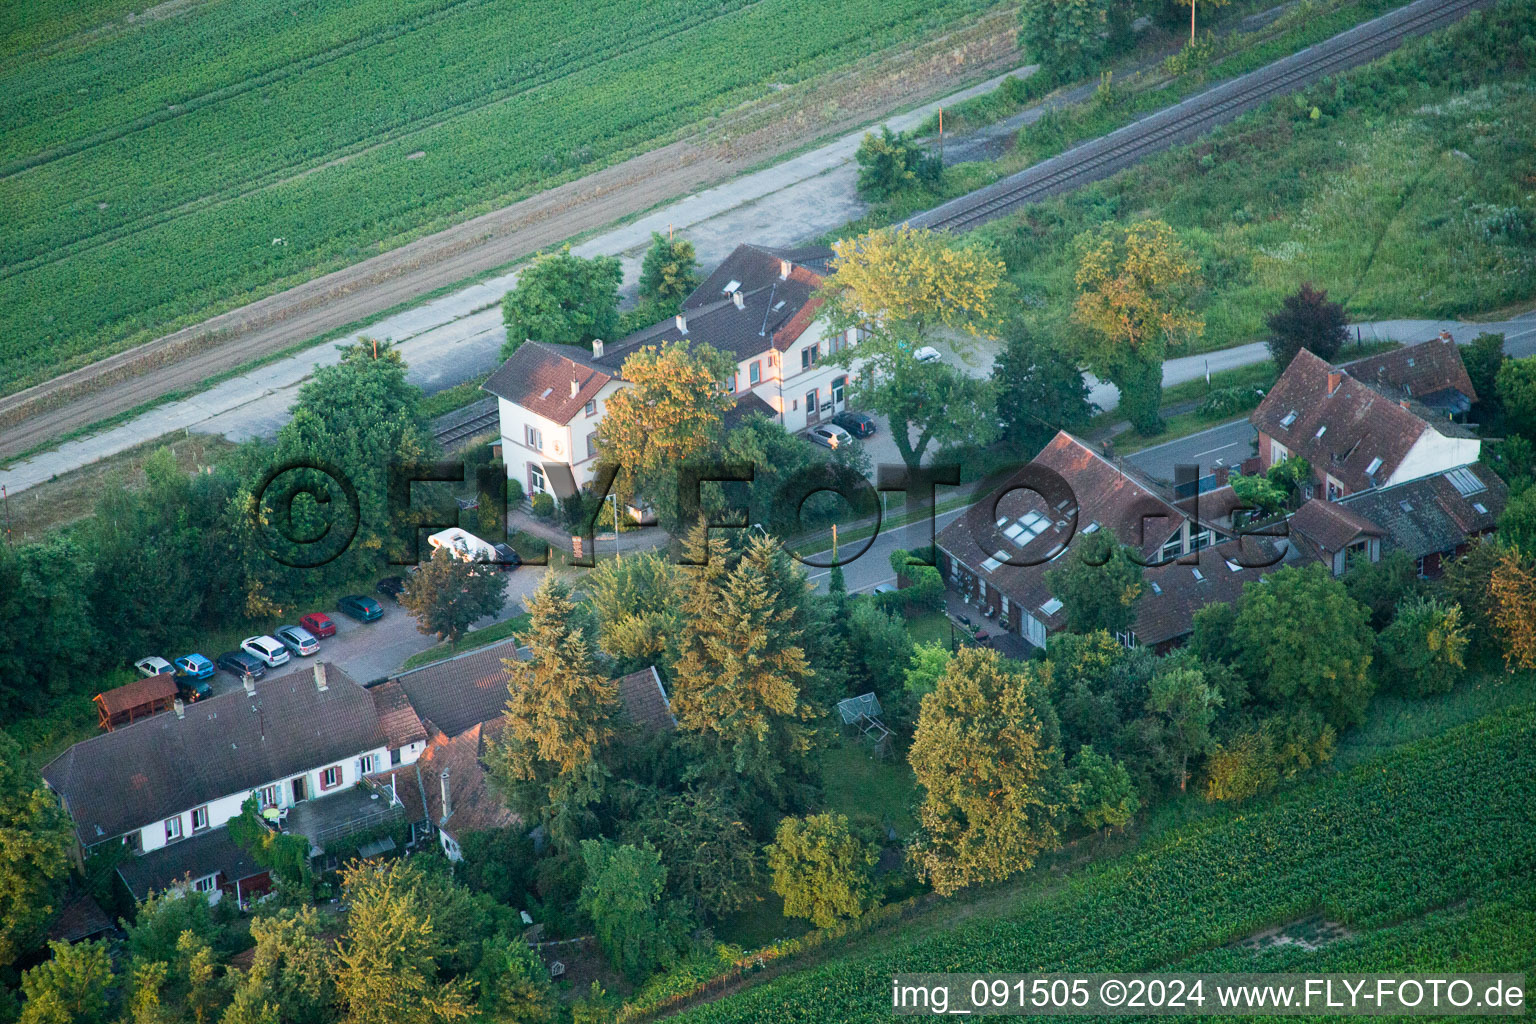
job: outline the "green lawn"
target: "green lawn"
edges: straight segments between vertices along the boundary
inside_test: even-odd
[[[525,630],[531,620],[531,615],[524,613],[465,635],[457,645],[443,643],[413,655],[404,663],[403,670],[409,670],[491,644],[519,634]]]
[[[873,819],[877,824],[890,824],[902,836],[910,835],[917,827],[911,806],[916,794],[916,780],[905,760],[898,752],[881,759],[873,754],[871,746],[865,740],[849,737],[823,753],[821,762],[826,809],[853,818]]]
[[[1206,325],[1192,352],[1209,351],[1264,336],[1263,318],[1303,282],[1312,282],[1343,303],[1353,318],[1450,317],[1498,308],[1536,294],[1536,200],[1526,176],[1536,161],[1536,69],[1525,48],[1536,0],[1514,0],[1408,45],[1380,61],[1281,98],[1199,140],[1090,186],[1050,199],[978,230],[978,235],[995,243],[1008,263],[1025,321],[1042,337],[1065,339],[1075,294],[1072,239],[1096,225],[1156,217],[1169,222],[1201,259],[1205,286],[1194,302]]]

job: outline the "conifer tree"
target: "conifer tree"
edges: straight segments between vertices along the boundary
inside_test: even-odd
[[[755,793],[782,803],[787,799],[786,771],[800,767],[812,741],[811,719],[817,714],[804,695],[815,676],[805,652],[808,584],[776,540],[762,536],[711,544],[702,522],[689,533],[684,544],[690,560],[698,564],[685,587],[684,612],[686,627],[678,641],[671,706],[681,729],[696,736],[716,774],[741,777]]]
[[[598,758],[612,734],[612,719],[617,706],[616,686],[598,672],[585,631],[574,623],[574,607],[567,588],[551,572],[541,584],[529,604],[530,628],[523,636],[532,654],[528,661],[504,660],[511,677],[502,735],[492,743],[486,759],[492,775],[515,809],[544,825],[552,842],[564,848],[576,843],[590,815],[589,807],[600,799],[608,773]]]

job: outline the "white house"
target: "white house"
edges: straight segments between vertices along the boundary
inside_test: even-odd
[[[742,244],[685,300],[680,314],[614,343],[594,342],[589,349],[525,341],[484,385],[499,401],[502,451],[509,478],[518,480],[527,492],[563,493],[591,482],[596,464],[596,433],[610,397],[624,385],[621,372],[624,361],[637,350],[681,340],[707,344],[736,360],[736,372],[721,384],[736,397],[738,410],[764,412],[791,433],[804,430],[845,409],[849,369],[830,363],[830,357],[857,341],[853,332],[831,332],[821,316],[822,301],[815,293],[825,280],[832,250],[821,248],[782,250]]]
[[[413,763],[425,748],[428,734],[397,685],[365,689],[334,666],[318,661],[282,675],[247,683],[245,688],[202,700],[76,744],[45,767],[41,775],[73,818],[81,848],[88,850],[106,843],[121,843],[134,853],[119,871],[135,897],[182,884],[212,894],[265,889],[266,874],[227,838],[224,827],[249,798],[284,815],[314,806],[330,835],[340,835],[350,823],[382,816],[378,804],[354,788],[360,780],[389,766]]]

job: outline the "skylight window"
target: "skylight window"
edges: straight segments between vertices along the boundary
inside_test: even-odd
[[[1162,594],[1162,589],[1160,584],[1154,581],[1149,584],[1154,594]]]
[[[1037,511],[1032,511],[1017,520],[1002,533],[1005,537],[1022,547],[1028,544],[1050,527],[1051,522],[1048,518]]]
[[[1408,367],[1412,368],[1415,364],[1415,359],[1412,357],[1408,357],[1406,361]]]
[[[1315,435],[1315,439],[1319,439],[1323,437],[1327,430],[1327,425],[1325,424],[1320,426]]]
[[[724,293],[728,295],[732,294],[741,287],[741,282],[735,279],[731,279],[724,288]]]
[[[1199,568],[1192,567],[1191,571],[1194,578],[1197,582],[1204,581],[1205,577]]]
[[[1100,524],[1096,521],[1092,521],[1084,528],[1083,533],[1088,534],[1095,532],[1100,528]]]
[[[1377,456],[1368,464],[1365,471],[1368,476],[1374,475],[1380,469],[1383,464],[1383,460]]]
[[[1488,513],[1488,509],[1481,503],[1473,503],[1474,509],[1480,514],[1486,515]]]
[[[1243,566],[1240,565],[1229,559],[1228,558],[1225,562],[1230,572],[1237,572],[1242,570]]]
[[[541,399],[545,399],[549,398],[553,391],[553,387],[548,387],[543,391],[541,395]]]
[[[1000,550],[991,557],[982,563],[982,567],[986,572],[990,573],[1008,560],[1009,554],[1005,551]]]
[[[1486,486],[1481,479],[1468,468],[1463,467],[1451,471],[1445,474],[1445,478],[1455,487],[1459,494],[1465,497],[1486,490]]]
[[[1053,597],[1039,607],[1039,609],[1044,615],[1049,616],[1054,615],[1062,609],[1063,603],[1058,599]]]
[[[1280,425],[1285,428],[1292,426],[1296,420],[1298,415],[1296,410],[1291,410],[1280,420]]]

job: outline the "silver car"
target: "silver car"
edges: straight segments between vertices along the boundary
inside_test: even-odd
[[[853,444],[852,435],[841,427],[834,424],[823,424],[811,428],[808,433],[809,439],[815,443],[822,445],[830,449],[836,449]]]
[[[318,652],[320,647],[318,639],[306,629],[296,625],[284,625],[275,631],[273,636],[283,644],[290,652],[301,657],[313,655]]]
[[[256,658],[268,667],[275,668],[289,661],[291,656],[284,645],[269,635],[263,635],[246,638],[241,645],[242,651]]]

